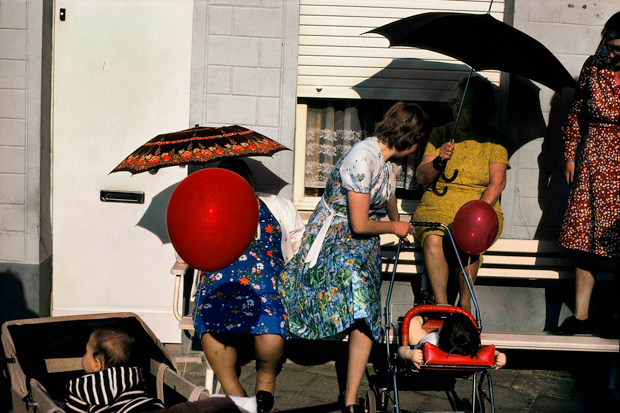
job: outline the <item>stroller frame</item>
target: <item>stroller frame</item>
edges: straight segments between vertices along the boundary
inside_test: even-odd
[[[33,369],[28,368],[32,355],[29,348],[23,348],[25,340],[18,337],[42,328],[49,330],[53,328],[67,330],[69,325],[76,325],[85,330],[110,321],[129,323],[138,330],[148,351],[148,360],[145,360],[144,375],[152,384],[153,395],[165,403],[170,400],[174,402],[193,401],[208,399],[211,395],[210,391],[189,381],[178,372],[175,361],[149,327],[134,313],[109,313],[28,319],[8,321],[2,325],[2,351],[0,351],[0,360],[7,371],[11,384],[13,412],[18,413],[40,412],[51,413],[62,413],[66,411],[57,405],[49,391],[42,382],[42,376],[50,374],[74,374],[78,376],[83,374],[81,363],[85,342],[80,344],[78,352],[66,352],[63,346],[56,346],[48,356],[41,354],[35,358],[45,366],[45,371],[38,371],[37,375],[28,372]],[[46,344],[63,341],[53,336]],[[70,342],[65,340],[65,344]]]
[[[393,269],[386,300],[384,315],[384,333],[388,366],[388,372],[392,377],[392,385],[394,396],[395,413],[400,413],[397,379],[398,374],[408,370],[398,364],[400,360],[397,354],[392,353],[390,346],[390,334],[392,330],[390,305],[400,253],[403,241],[401,238],[397,246]],[[461,371],[473,370],[472,400],[471,404],[473,412],[484,412],[484,398],[488,398],[491,404],[491,412],[495,413],[492,379],[486,368],[482,368],[477,366],[445,365],[444,368]],[[449,228],[442,223],[426,222],[416,222],[412,221],[411,225],[416,226],[442,228],[446,231],[456,254],[460,269],[468,287],[475,310],[475,319],[479,332],[482,328],[482,322],[478,303],[473,288],[462,263],[455,241]],[[387,412],[390,391],[388,378],[388,385],[387,389],[381,389],[380,400],[382,412]],[[454,389],[446,390],[453,411],[459,409],[461,403]],[[367,413],[376,413],[376,402],[374,393],[371,389],[367,396]],[[489,395],[487,396],[482,389],[485,377],[487,378]],[[424,363],[421,367],[425,367]]]

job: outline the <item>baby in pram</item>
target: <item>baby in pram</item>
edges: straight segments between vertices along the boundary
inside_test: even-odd
[[[408,341],[410,345],[406,346],[404,345],[399,347],[398,354],[402,360],[410,360],[418,369],[424,361],[424,355],[422,348],[425,343],[430,343],[449,354],[464,355],[474,357],[476,355],[481,343],[480,338],[480,334],[476,326],[468,316],[457,312],[449,316],[438,329],[427,333],[427,331],[423,326],[426,320],[423,316],[419,315],[412,317],[409,324]],[[505,365],[507,359],[505,354],[495,350],[495,369],[499,369]]]
[[[87,374],[83,376],[68,382],[67,387],[69,394],[65,407],[66,412],[82,413],[88,411],[98,411],[113,412],[120,411],[127,412],[136,411],[143,412],[165,408],[159,399],[148,397],[146,393],[142,368],[134,366],[135,357],[137,352],[136,339],[128,328],[119,324],[109,324],[96,328],[90,335],[82,361],[82,367]]]

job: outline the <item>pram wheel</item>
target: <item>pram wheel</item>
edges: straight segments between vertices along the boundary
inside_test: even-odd
[[[364,409],[365,413],[377,413],[377,406],[375,393],[371,390],[370,390],[366,393]]]

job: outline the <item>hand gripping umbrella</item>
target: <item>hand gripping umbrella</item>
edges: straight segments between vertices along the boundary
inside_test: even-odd
[[[534,38],[494,18],[489,14],[471,14],[447,12],[430,12],[407,17],[367,32],[383,35],[390,41],[390,46],[408,46],[430,50],[450,56],[463,62],[471,67],[469,78],[474,70],[498,70],[525,77],[543,84],[561,94],[563,87],[577,88],[577,83],[555,56],[544,46]],[[452,140],[457,127],[464,99],[462,99],[453,131]],[[442,177],[449,183],[456,178],[457,170],[452,178],[447,178],[442,170]],[[464,94],[468,91],[466,86]]]

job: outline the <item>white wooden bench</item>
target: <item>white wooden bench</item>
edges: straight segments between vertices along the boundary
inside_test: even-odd
[[[483,263],[478,273],[479,278],[495,278],[520,280],[551,280],[574,279],[574,264],[567,252],[551,241],[499,239],[484,255]],[[605,352],[620,352],[619,340],[607,339],[587,335],[559,336],[548,333],[499,332],[483,331],[482,344],[492,344],[502,349]],[[401,251],[397,268],[397,278],[402,279],[427,273],[424,265],[422,248],[416,243]],[[382,269],[385,281],[391,277],[398,238],[392,235],[381,236],[383,256]],[[602,261],[599,269],[598,280],[609,280],[613,278],[614,266],[613,261]]]

